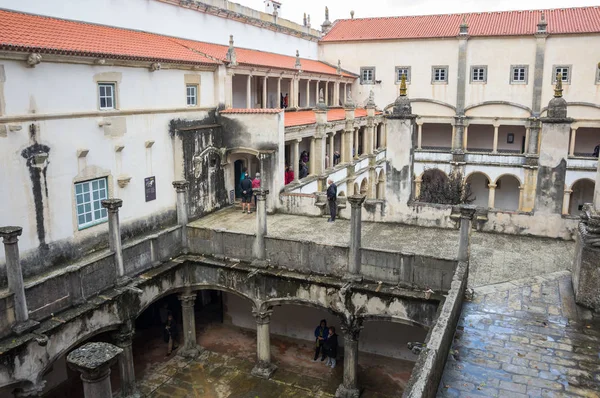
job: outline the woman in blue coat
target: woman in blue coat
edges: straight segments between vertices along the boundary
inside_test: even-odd
[[[327,326],[327,322],[324,318],[320,323],[320,324],[315,330],[314,334],[316,339],[316,346],[315,353],[313,361],[317,361],[320,351],[322,356],[321,361],[325,361],[325,352],[323,347],[329,333]]]

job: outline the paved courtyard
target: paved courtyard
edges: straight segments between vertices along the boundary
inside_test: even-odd
[[[569,272],[558,272],[528,279],[476,288],[473,301],[465,303],[452,349],[448,359],[438,393],[438,397],[581,397],[600,398],[600,319],[592,317],[591,312],[575,305]]]
[[[473,231],[472,236],[469,285],[474,287],[570,269],[574,254],[574,242],[534,237],[485,233]],[[457,230],[419,227],[399,224],[363,222],[362,243],[365,248],[396,250],[418,254],[453,259],[457,256],[459,235]],[[348,220],[338,220],[334,223],[328,223],[326,218],[276,214],[268,216],[268,236],[342,245],[348,245],[350,238],[350,224]],[[254,234],[256,230],[255,214],[241,214],[240,209],[233,207],[216,212],[191,223],[192,227],[219,229],[242,233]]]

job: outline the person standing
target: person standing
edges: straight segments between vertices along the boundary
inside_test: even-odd
[[[285,185],[287,185],[292,182],[294,181],[294,171],[288,166],[286,166],[285,173]]]
[[[173,350],[178,348],[177,342],[178,336],[178,330],[177,325],[171,313],[169,313],[167,317],[167,322],[165,323],[164,334],[164,339],[167,344],[167,357],[170,356]]]
[[[313,361],[317,361],[320,351],[321,353],[321,361],[325,361],[325,352],[323,348],[329,332],[328,331],[326,319],[322,319],[320,324],[315,330],[314,334],[316,339],[316,346],[315,353]]]
[[[240,185],[242,196],[242,213],[245,213],[247,211],[248,214],[251,214],[251,208],[250,210],[252,199],[252,181],[249,177],[248,173],[246,173],[245,178],[241,181]]]
[[[259,174],[258,171],[255,175],[255,179],[253,180],[252,181],[252,188],[253,192],[260,190],[261,186],[260,172]],[[255,209],[257,208],[257,198],[255,193],[254,195],[254,199]]]
[[[328,336],[325,343],[325,354],[327,357],[326,365],[331,367],[332,369],[335,368],[337,362],[336,357],[337,359],[338,336],[335,332],[335,327],[331,326],[328,330]]]
[[[594,157],[598,158],[600,154],[600,144],[598,145],[594,148],[593,157]]]
[[[335,183],[330,179],[328,181],[329,186],[327,190],[327,197],[329,205],[330,211],[330,217],[327,222],[335,222],[337,211],[337,187]]]

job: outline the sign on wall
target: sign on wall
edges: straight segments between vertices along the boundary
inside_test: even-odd
[[[146,202],[151,201],[156,199],[156,191],[155,176],[151,176],[153,177],[149,177],[145,178],[145,198]]]

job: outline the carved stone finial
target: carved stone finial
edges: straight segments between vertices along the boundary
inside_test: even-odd
[[[306,28],[307,24],[307,15],[308,14],[304,13],[303,20],[303,26],[305,26]]]
[[[296,59],[295,68],[300,69],[301,69],[301,63],[300,59],[299,50],[296,50]]]
[[[351,19],[355,19],[354,18],[355,13],[354,10],[351,10],[350,15],[351,15]]]
[[[459,34],[462,35],[468,35],[468,25],[466,21],[466,15],[463,14],[462,22],[459,27]]]
[[[327,33],[331,27],[332,25],[332,24],[329,19],[329,10],[327,6],[325,8],[325,19],[322,25],[322,31],[323,33]]]
[[[308,14],[307,19],[307,27],[310,28],[311,26],[311,19],[310,14]]]
[[[545,17],[545,13],[546,12],[542,11],[540,20],[537,25],[537,32],[540,33],[546,33],[547,31],[547,23]]]
[[[316,105],[316,110],[325,111],[327,110],[327,106],[325,102],[323,87],[319,89],[319,94],[318,101]]]
[[[157,71],[161,69],[161,64],[157,62],[153,62],[150,67],[150,71],[153,72]]]
[[[325,20],[328,21],[329,19],[329,10],[327,5],[325,8]]]
[[[229,46],[226,56],[226,59],[230,66],[238,66],[236,52],[234,46],[234,42],[233,35],[230,35]]]
[[[557,73],[556,79],[556,83],[554,93],[554,97],[557,98],[561,98],[562,96],[563,89],[562,86],[562,77],[560,73]]]
[[[406,75],[403,74],[401,78],[400,93],[394,103],[392,114],[396,116],[408,116],[412,115],[412,107],[409,99],[407,95],[406,80]]]
[[[42,58],[41,54],[37,53],[32,53],[28,55],[27,61],[27,65],[30,67],[34,67],[40,63],[41,63]]]
[[[344,107],[347,109],[354,109],[355,107],[355,105],[352,98],[352,94],[350,89],[348,89],[347,94],[347,98],[346,96]]]
[[[342,74],[341,64],[341,60],[339,59],[338,58],[337,70],[337,74],[340,75]]]
[[[366,106],[368,108],[375,108],[376,106],[374,99],[374,94],[373,90],[370,90],[369,96],[368,99]]]
[[[400,91],[400,96],[406,97],[407,95],[406,75],[407,74],[402,74],[401,78]]]

